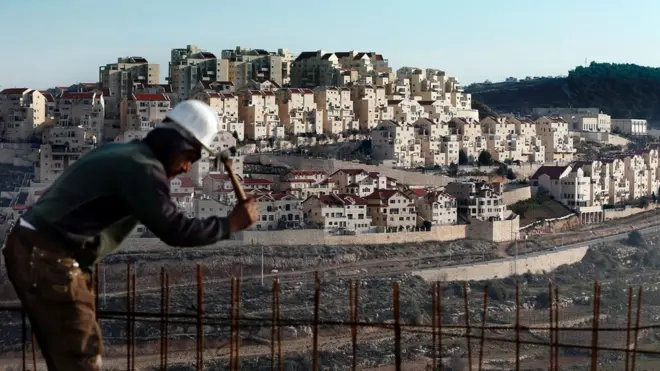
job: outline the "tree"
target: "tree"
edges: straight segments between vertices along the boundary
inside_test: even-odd
[[[453,162],[449,165],[448,174],[449,176],[453,177],[457,175],[458,173],[458,166]]]
[[[239,137],[237,131],[233,131],[232,136],[238,141],[239,141]]]
[[[479,165],[482,166],[488,166],[492,165],[493,161],[492,156],[489,152],[484,150],[479,155],[477,160]]]
[[[512,169],[507,167],[506,176],[507,179],[511,180],[515,180],[517,177],[517,176]]]
[[[627,242],[630,246],[639,247],[644,247],[646,243],[646,242],[642,234],[638,231],[633,231],[628,234],[628,237]]]
[[[459,152],[459,165],[466,165],[470,162],[466,153],[462,148]]]

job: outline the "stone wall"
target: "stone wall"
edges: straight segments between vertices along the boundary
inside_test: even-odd
[[[582,260],[588,251],[589,245],[573,248],[532,254],[522,257],[518,257],[517,262],[515,258],[500,259],[482,263],[459,265],[435,269],[429,269],[412,272],[428,281],[440,281],[485,280],[503,278],[515,275],[516,273],[523,274],[528,272],[535,273],[549,272],[564,264],[573,264]]]
[[[382,244],[415,243],[429,241],[448,241],[466,238],[466,225],[449,225],[434,227],[431,231],[384,233],[368,233],[351,236],[336,236],[330,235],[321,230],[293,230],[271,231],[248,231],[237,234],[235,240],[224,241],[214,245],[210,248],[221,248],[225,246],[268,245],[274,246],[319,245],[349,245]],[[143,251],[168,248],[156,238],[129,238],[123,245],[122,250],[128,250],[135,249]]]
[[[605,220],[609,220],[627,217],[640,213],[655,210],[656,208],[656,204],[650,204],[646,209],[642,208],[632,207],[627,207],[623,209],[614,209],[604,210],[604,216]]]
[[[520,218],[516,215],[514,219],[508,220],[490,222],[488,221],[482,221],[475,219],[471,220],[467,230],[469,238],[497,242],[506,242],[515,240],[519,230],[519,224]]]
[[[506,205],[511,205],[517,202],[530,199],[532,195],[531,188],[530,186],[524,186],[522,187],[505,190],[502,195],[503,201]]]
[[[330,159],[330,160],[310,158],[299,156],[267,156],[263,155],[259,157],[262,164],[273,164],[271,165],[285,164],[296,169],[308,169],[323,170],[329,175],[340,169],[363,169],[370,172],[378,172],[382,174],[396,179],[401,183],[413,185],[443,186],[453,179],[445,176],[425,174],[417,172],[394,169],[383,166],[377,166]]]

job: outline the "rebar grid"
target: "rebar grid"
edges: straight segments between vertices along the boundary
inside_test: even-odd
[[[359,327],[391,331],[394,342],[394,361],[396,371],[401,370],[404,362],[402,342],[404,334],[428,335],[431,346],[427,370],[445,369],[447,360],[442,357],[443,339],[464,339],[466,348],[468,370],[486,368],[485,343],[515,345],[515,369],[520,370],[525,351],[522,346],[548,347],[547,370],[559,370],[560,349],[580,349],[590,356],[590,370],[598,370],[598,352],[619,352],[625,356],[625,370],[635,370],[638,357],[642,355],[658,357],[660,351],[638,349],[639,332],[660,329],[660,325],[641,326],[643,288],[639,287],[635,296],[633,286],[628,289],[627,327],[602,327],[600,321],[601,284],[596,281],[594,285],[591,327],[559,327],[559,289],[548,282],[548,319],[545,325],[535,326],[521,324],[520,284],[515,285],[515,322],[511,324],[495,324],[489,321],[488,286],[484,287],[480,323],[471,323],[469,313],[475,310],[470,308],[467,282],[463,282],[463,323],[443,323],[442,286],[440,282],[432,283],[429,300],[432,304],[430,324],[405,323],[401,318],[400,305],[399,282],[392,283],[392,300],[393,320],[377,323],[361,320],[358,311],[358,280],[350,280],[347,287],[349,318],[345,321],[321,320],[320,309],[323,284],[317,273],[314,280],[314,318],[282,318],[280,306],[280,283],[278,279],[273,280],[270,298],[263,299],[272,301],[270,318],[241,318],[241,278],[235,277],[231,279],[231,314],[209,313],[204,308],[203,266],[198,263],[196,271],[196,305],[193,311],[171,313],[171,293],[170,276],[164,267],[160,272],[160,312],[136,311],[136,275],[128,264],[126,271],[125,311],[100,310],[98,296],[95,301],[98,320],[126,321],[126,370],[136,371],[136,322],[160,324],[160,370],[166,370],[170,364],[170,328],[175,325],[196,326],[196,370],[203,370],[213,357],[205,359],[205,352],[229,347],[229,354],[215,357],[228,359],[230,370],[241,370],[240,346],[247,338],[241,334],[241,329],[271,327],[269,349],[271,370],[284,370],[286,340],[282,340],[282,329],[287,326],[308,326],[312,329],[311,346],[312,369],[317,371],[321,367],[320,347],[324,340],[319,336],[320,326],[350,329],[351,370],[360,368],[357,350]],[[38,371],[34,335],[20,306],[5,306],[0,310],[21,313],[21,339],[22,371],[28,370],[28,344],[31,348],[32,371]],[[217,326],[229,329],[228,344],[216,345],[205,343],[205,326]],[[600,345],[599,335],[612,332],[625,333],[625,348]],[[590,333],[590,345],[560,341],[559,332]],[[521,335],[532,332],[547,333],[548,340],[524,340]],[[516,333],[513,339],[485,335],[498,331],[511,331]],[[99,289],[99,267],[97,266],[93,284],[96,294]]]

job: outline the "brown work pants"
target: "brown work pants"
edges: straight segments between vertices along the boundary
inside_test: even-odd
[[[102,346],[101,332],[95,317],[94,295],[84,274],[73,259],[52,246],[35,246],[34,239],[29,237],[39,233],[34,231],[17,226],[9,234],[3,251],[9,278],[20,300],[29,320],[49,371],[75,371],[79,370],[94,371],[100,370]]]

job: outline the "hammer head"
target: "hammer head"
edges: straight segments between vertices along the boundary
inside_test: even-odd
[[[234,147],[229,148],[229,149],[221,151],[217,156],[217,157],[222,163],[226,163],[229,162],[231,156],[235,155],[236,153],[236,148]]]

